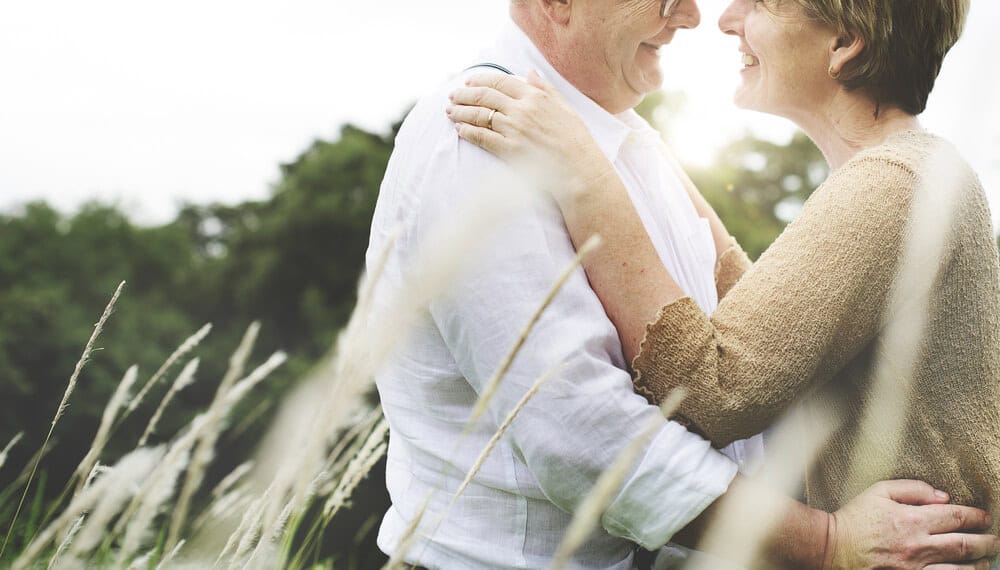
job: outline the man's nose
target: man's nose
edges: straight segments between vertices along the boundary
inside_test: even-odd
[[[674,8],[669,20],[670,27],[692,29],[699,25],[701,16],[696,0],[678,0],[677,6]]]
[[[720,17],[718,24],[721,31],[726,34],[741,36],[745,33],[743,26],[747,8],[748,0],[733,0]]]

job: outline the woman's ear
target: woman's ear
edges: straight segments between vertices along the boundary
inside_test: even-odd
[[[550,21],[558,25],[565,26],[570,20],[570,14],[575,0],[538,0],[542,7],[543,11]]]
[[[858,33],[847,32],[837,36],[831,44],[829,74],[834,78],[838,78],[845,66],[860,55],[865,47],[864,41]]]

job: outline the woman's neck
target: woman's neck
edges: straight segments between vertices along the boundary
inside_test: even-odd
[[[836,170],[862,150],[879,145],[892,135],[908,130],[921,129],[920,124],[916,116],[908,114],[897,107],[883,105],[876,118],[874,102],[862,93],[841,91],[831,99],[825,108],[793,119],[813,141],[823,154],[832,170]]]

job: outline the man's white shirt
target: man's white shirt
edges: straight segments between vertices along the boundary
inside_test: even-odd
[[[635,542],[648,548],[660,547],[726,490],[738,466],[760,457],[760,438],[735,443],[722,454],[678,424],[662,419],[659,410],[634,393],[616,332],[581,269],[572,275],[532,331],[503,380],[485,415],[463,436],[475,401],[575,253],[556,204],[543,200],[513,218],[476,254],[476,262],[423,312],[415,327],[375,376],[390,431],[386,483],[393,504],[383,519],[377,543],[384,552],[394,552],[415,516],[427,500],[417,539],[405,559],[430,568],[546,568],[564,535],[576,506],[626,445],[655,423],[655,432],[595,531],[574,557],[574,568],[632,568]],[[373,221],[368,266],[394,241],[375,296],[375,311],[387,310],[393,297],[406,295],[419,268],[414,266],[430,233],[460,215],[458,206],[491,180],[509,179],[509,169],[502,161],[459,139],[445,113],[447,94],[459,84],[457,80],[419,101],[402,126],[381,189]],[[664,264],[707,314],[713,312],[718,302],[714,280],[715,249],[708,223],[699,216],[667,160],[660,135],[632,110],[614,117],[563,80],[515,23],[510,21],[494,46],[477,60],[501,65],[522,76],[535,68],[569,100],[621,176]],[[528,403],[444,518],[450,500],[498,427],[536,380],[560,362],[566,362]]]

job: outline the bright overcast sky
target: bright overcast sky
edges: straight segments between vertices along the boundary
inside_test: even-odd
[[[506,16],[506,0],[353,1],[341,0],[179,0],[155,3],[132,0],[5,2],[0,5],[0,209],[9,210],[29,200],[44,199],[66,211],[93,197],[116,201],[140,220],[151,223],[169,220],[180,202],[237,201],[266,197],[282,163],[292,160],[316,138],[333,138],[345,121],[383,132],[418,97],[464,66],[494,34]],[[688,162],[705,162],[717,146],[748,128],[762,136],[783,139],[793,131],[786,121],[733,109],[730,101],[740,66],[736,39],[721,35],[715,24],[724,0],[702,0],[703,22],[698,30],[680,33],[664,57],[668,90],[684,90],[688,100],[673,143]],[[1000,80],[995,61],[1000,46],[995,27],[1000,18],[1000,4],[995,0],[974,0],[966,34],[947,60],[923,123],[956,143],[980,174],[997,210],[1000,205]]]

